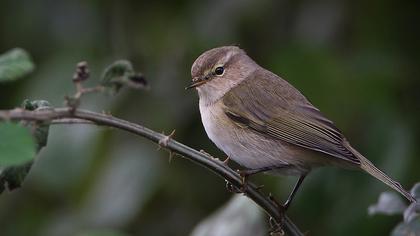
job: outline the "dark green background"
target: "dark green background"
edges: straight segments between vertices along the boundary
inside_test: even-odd
[[[19,82],[0,84],[0,109],[13,108],[26,98],[48,100],[55,106],[63,106],[63,95],[73,93],[71,78],[77,62],[87,60],[93,73],[89,84],[95,84],[103,68],[116,59],[127,58],[148,78],[152,89],[148,91],[123,90],[118,96],[90,95],[83,99],[82,107],[98,111],[110,111],[115,115],[167,134],[176,129],[176,139],[197,149],[203,149],[219,157],[225,157],[208,139],[201,124],[196,92],[183,90],[190,80],[190,67],[197,56],[207,49],[223,45],[239,45],[261,65],[280,75],[298,88],[342,130],[355,147],[381,168],[408,188],[420,179],[420,123],[419,32],[420,10],[418,1],[278,1],[274,0],[214,1],[45,1],[2,0],[0,10],[0,53],[16,46],[30,51],[37,66],[36,71]],[[0,195],[0,235],[72,235],[85,229],[102,228],[115,229],[131,235],[187,235],[198,222],[229,199],[231,194],[225,190],[223,181],[208,171],[185,160],[175,158],[169,165],[167,155],[149,141],[116,131],[84,126],[59,126],[51,128],[49,144],[38,157],[22,189]],[[288,213],[302,230],[312,235],[387,235],[402,217],[367,216],[367,207],[376,200],[380,192],[389,190],[385,185],[362,173],[326,168],[311,173]],[[274,192],[277,198],[284,200],[295,178],[291,177],[280,178],[261,176],[255,180],[266,185],[266,191]]]

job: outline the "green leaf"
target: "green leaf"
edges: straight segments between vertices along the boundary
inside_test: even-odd
[[[23,164],[33,159],[35,155],[35,143],[33,139],[31,134],[28,129],[22,126],[15,123],[0,123],[0,167],[3,168]]]
[[[130,61],[124,60],[118,60],[113,63],[105,69],[102,78],[102,85],[107,88],[109,88],[112,93],[116,93],[120,90],[122,86],[126,86],[132,88],[138,89],[147,88],[148,85],[146,80],[141,73],[136,73]]]
[[[41,148],[47,145],[49,130],[49,124],[47,123],[41,123],[35,124],[35,126],[31,123],[30,122],[27,126],[31,128],[31,130],[34,130],[33,133],[34,138],[37,145],[37,152],[39,152]],[[23,104],[22,102],[22,107],[27,110],[33,111],[37,110],[41,110],[52,109],[52,108],[49,102],[44,100],[36,100],[32,101],[28,100],[24,100]]]
[[[12,190],[21,186],[21,185],[32,165],[35,154],[35,143],[28,129],[15,123],[0,123],[0,193],[2,193],[5,189]]]
[[[13,190],[20,187],[22,183],[26,177],[33,163],[33,160],[31,160],[26,163],[16,166],[11,166],[5,169],[1,168],[0,175],[0,193],[1,193],[6,189],[6,185],[8,190]]]
[[[40,122],[36,123],[23,121],[21,122],[25,127],[11,123],[0,123],[0,160],[7,155],[10,157],[17,157],[22,160],[17,163],[13,163],[8,165],[0,165],[0,194],[6,189],[11,190],[19,188],[26,177],[32,166],[35,153],[34,146],[36,143],[36,152],[39,152],[42,147],[46,146],[48,138],[49,128],[49,124]],[[22,104],[23,108],[31,111],[47,109],[52,109],[49,102],[44,100],[36,100],[32,101],[26,100]],[[12,131],[16,128],[18,131],[23,133],[23,138]],[[3,132],[2,127],[6,125],[6,132]],[[32,135],[29,134],[29,130],[32,130]],[[25,152],[25,154],[19,153],[18,151]],[[9,135],[11,131],[13,135]],[[12,129],[7,127],[12,126]]]
[[[30,101],[29,99],[25,99],[22,104],[22,107],[27,110],[33,111],[39,109],[47,108],[51,108],[51,106],[49,102],[45,100],[38,100]]]
[[[19,48],[15,48],[1,55],[0,56],[0,82],[6,81],[10,81],[15,80],[24,76],[28,74],[33,71],[35,67],[28,53],[24,50]]]

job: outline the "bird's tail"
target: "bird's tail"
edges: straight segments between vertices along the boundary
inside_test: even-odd
[[[346,146],[360,161],[360,165],[361,169],[362,169],[371,175],[384,183],[401,194],[407,199],[411,202],[416,202],[416,199],[408,192],[401,186],[401,184],[391,178],[378,168],[366,158],[357,151],[346,142]]]

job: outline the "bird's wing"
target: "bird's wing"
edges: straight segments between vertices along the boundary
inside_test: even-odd
[[[343,145],[344,137],[339,129],[337,129],[333,123],[322,115],[319,110],[312,105],[300,92],[287,82],[269,71],[263,70],[257,70],[248,78],[235,87],[222,98],[223,108],[226,115],[234,122],[238,125],[245,128],[249,128],[255,132],[299,146],[305,148],[326,154],[356,164],[360,164],[359,159]]]

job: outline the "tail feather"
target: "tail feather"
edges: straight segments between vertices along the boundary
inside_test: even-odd
[[[384,183],[401,194],[407,199],[411,202],[416,202],[416,199],[407,191],[401,186],[401,184],[391,178],[378,168],[366,158],[353,148],[347,143],[346,142],[346,146],[360,161],[360,165],[361,169],[362,169],[371,175]]]

